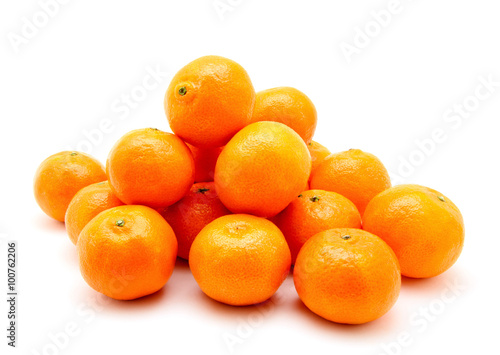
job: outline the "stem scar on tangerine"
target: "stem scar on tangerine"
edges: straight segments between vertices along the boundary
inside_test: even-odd
[[[123,227],[125,223],[126,222],[122,219],[120,219],[116,221],[115,225],[121,227]]]

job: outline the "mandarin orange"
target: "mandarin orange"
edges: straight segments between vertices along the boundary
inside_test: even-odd
[[[129,300],[139,298],[153,293],[161,289],[171,276],[175,264],[177,252],[177,242],[173,230],[160,214],[147,206],[127,205],[112,208],[100,213],[85,226],[78,239],[77,246],[81,274],[87,283],[95,290],[112,298],[120,300]]]
[[[309,190],[303,192],[296,198],[278,215],[271,219],[280,229],[283,233],[291,250],[292,258],[292,264],[294,264],[298,253],[305,242],[314,235],[322,231],[334,228],[361,228],[361,217],[356,207],[353,203],[343,196],[334,192],[319,190]]]
[[[306,143],[310,143],[316,129],[317,121],[317,113],[314,105],[310,99],[303,92],[291,87],[278,87],[258,92],[256,95],[255,105],[252,116],[252,122],[267,121],[279,122],[288,126],[298,133]]]
[[[194,161],[191,152],[184,142],[176,135],[151,128],[134,130],[124,135],[114,146],[109,154],[107,161],[107,174],[112,190],[119,199],[127,204],[140,204],[155,208],[171,205],[179,200],[189,191],[194,181]]]
[[[450,268],[456,261],[460,255],[464,244],[464,223],[460,211],[450,199],[439,192],[429,188],[417,185],[398,185],[379,194],[368,204],[363,217],[363,229],[376,234],[390,245],[398,257],[403,275],[415,278],[426,278],[438,275]]]
[[[312,162],[311,171],[311,176],[317,167],[324,161],[326,157],[330,155],[331,153],[327,148],[320,144],[314,141],[312,141],[307,145],[311,156],[311,164]]]
[[[195,238],[198,234],[207,224],[224,215],[230,214],[230,212],[221,202],[216,193],[214,182],[195,183],[188,193],[179,201],[172,205],[159,210],[160,214],[163,216],[173,229],[177,238],[178,244],[178,256],[184,259],[188,259],[191,246]]]
[[[255,92],[247,72],[237,63],[229,59],[218,56],[206,56],[197,59],[183,67],[173,78],[166,92],[164,104],[167,117],[172,131],[185,141],[197,147],[220,147],[226,144],[234,134],[250,123],[251,116],[255,101]]]
[[[289,272],[291,261],[290,252],[282,233],[273,223],[265,219],[249,215],[236,214],[220,217],[204,227],[195,239],[190,250],[189,264],[194,277],[203,292],[208,296],[222,303],[240,306],[260,303],[268,299],[274,294],[285,279]]]
[[[299,135],[290,128],[283,124],[275,122],[256,122],[246,127],[235,135],[222,151],[217,162],[215,172],[215,183],[218,195],[225,206],[234,213],[246,213],[264,217],[274,216],[285,208],[306,187],[311,167],[311,158],[306,145]]]
[[[49,216],[59,221],[64,222],[66,211],[70,202],[76,193],[82,188],[91,184],[107,180],[103,165],[94,158],[87,154],[80,152],[65,151],[53,155],[44,160],[37,169],[34,179],[34,193],[36,201],[43,211]]]
[[[195,183],[200,182],[209,182],[214,181],[214,176],[215,166],[218,158],[221,152],[223,147],[209,148],[198,148],[188,143],[186,143],[193,155],[195,166],[195,174],[194,179]]]
[[[111,208],[123,205],[123,202],[118,199],[113,193],[107,180],[102,182],[96,183],[83,188],[74,196],[69,205],[65,217],[65,224],[68,235],[73,244],[76,244],[80,233],[87,223],[101,212]]]
[[[351,149],[344,152],[331,154],[317,167],[311,175],[310,184],[310,189],[319,189],[336,192],[346,197],[354,203],[362,215],[369,201],[377,194],[391,187],[391,181],[387,170],[379,159],[372,154],[356,149]]]
[[[339,228],[320,232],[309,239],[299,252],[293,273],[295,286],[300,298],[311,311],[328,320],[339,323],[354,324],[360,324],[375,320],[388,312],[395,303],[399,295],[401,283],[401,276],[398,261],[393,251],[383,240],[376,236],[360,229]]]

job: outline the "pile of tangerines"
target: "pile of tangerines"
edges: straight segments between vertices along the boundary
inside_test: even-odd
[[[172,273],[177,257],[188,260],[193,276],[203,292],[217,301],[236,306],[256,304],[267,300],[276,292],[294,265],[293,277],[298,296],[311,311],[333,322],[359,324],[379,318],[393,306],[400,292],[401,277],[428,278],[442,273],[455,263],[463,248],[464,230],[462,215],[451,200],[435,190],[417,185],[392,186],[387,170],[376,156],[356,149],[330,154],[328,149],[312,140],[317,120],[315,106],[305,94],[295,88],[281,87],[256,93],[246,71],[234,61],[216,56],[206,56],[189,63],[175,75],[165,95],[165,111],[173,134],[151,128],[135,130],[120,138],[109,154],[105,168],[89,155],[78,152],[62,152],[45,159],[36,172],[34,188],[36,200],[46,214],[65,223],[69,237],[77,247],[81,272],[86,282],[97,291],[115,299],[130,300],[152,294],[163,287]]]

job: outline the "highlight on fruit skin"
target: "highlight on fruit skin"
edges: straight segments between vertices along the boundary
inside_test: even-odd
[[[373,198],[368,205],[363,217],[363,228],[379,236],[393,249],[397,256],[401,265],[401,271],[404,276],[415,278],[427,278],[436,276],[448,270],[458,259],[463,248],[465,233],[463,218],[458,208],[448,197],[437,191],[423,186],[412,184],[395,186],[382,192]]]
[[[291,262],[290,250],[281,231],[271,222],[263,218],[244,214],[235,214],[221,217],[215,220],[202,229],[192,244],[189,256],[189,266],[196,281],[204,293],[211,298],[222,303],[235,306],[242,306],[256,304],[266,301],[276,292],[289,273]]]
[[[97,160],[91,156],[85,153],[73,151],[64,151],[47,157],[39,166],[36,171],[34,179],[34,195],[37,203],[44,213],[57,221],[64,222],[66,211],[72,199],[79,190],[91,184],[107,180],[103,165]]]
[[[158,212],[146,206],[132,205],[123,205],[106,210],[100,213],[87,224],[80,234],[77,243],[77,247],[80,270],[85,281],[95,290],[111,298],[119,300],[130,300],[146,296],[159,291],[166,283],[170,277],[174,268],[177,254],[177,241],[171,227]]]
[[[401,284],[400,267],[396,256],[390,247],[379,237],[363,230],[350,228],[337,228],[320,232],[309,239],[300,250],[293,272],[294,283],[298,294],[303,303],[313,312],[326,319],[337,323],[352,324],[362,324],[378,319],[388,312],[398,300]]]

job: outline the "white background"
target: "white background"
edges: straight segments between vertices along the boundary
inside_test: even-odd
[[[497,0],[456,1],[404,0],[383,27],[374,23],[374,13],[391,8],[388,1],[270,1],[220,0],[231,8],[219,17],[212,0],[182,1],[71,0],[44,17],[36,0],[3,1],[0,7],[1,38],[0,93],[0,172],[0,234],[19,243],[19,311],[18,348],[12,352],[6,345],[6,302],[0,302],[1,354],[104,354],[171,353],[248,354],[265,353],[300,354],[320,352],[334,354],[459,354],[498,351],[496,321],[500,316],[498,304],[499,234],[496,225],[500,195],[498,166],[500,95],[500,8]],[[59,150],[91,148],[91,153],[104,162],[113,143],[131,128],[152,127],[169,130],[163,110],[163,94],[176,70],[197,57],[215,53],[235,60],[246,68],[257,90],[278,86],[293,86],[305,92],[316,104],[319,121],[315,139],[334,152],[356,147],[378,155],[392,173],[394,183],[411,182],[435,188],[453,200],[462,211],[466,225],[466,243],[462,256],[448,272],[431,280],[403,280],[400,299],[390,313],[378,320],[362,326],[345,326],[327,322],[308,311],[298,299],[290,276],[269,303],[255,307],[234,308],[213,302],[200,292],[185,262],[179,262],[163,292],[132,302],[119,302],[103,298],[86,285],[78,271],[76,250],[66,235],[63,225],[47,218],[36,205],[32,192],[32,178],[40,161]],[[155,89],[141,89],[142,82],[155,67],[162,71]],[[6,252],[4,243],[0,253],[1,291],[6,289]],[[39,26],[19,43],[25,19]],[[370,36],[348,57],[340,48],[359,44],[366,29]],[[489,79],[498,82],[490,91],[477,85]],[[452,112],[466,102],[462,120]],[[122,99],[133,94],[135,98],[128,109]],[[86,142],[85,132],[93,132],[94,145]],[[102,125],[111,124],[105,133],[95,131]],[[427,142],[422,149],[417,142]]]

